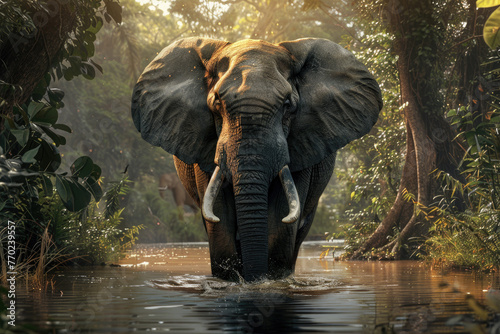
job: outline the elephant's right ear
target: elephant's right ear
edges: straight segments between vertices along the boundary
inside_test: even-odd
[[[207,105],[206,64],[215,53],[229,43],[227,42],[202,38],[188,38],[176,42],[163,49],[158,55],[146,68],[138,80],[134,88],[131,111],[133,120],[136,127],[141,133],[142,137],[152,145],[159,146],[188,164],[198,163],[203,170],[211,171],[215,168],[214,159],[217,140],[217,135],[212,114]]]

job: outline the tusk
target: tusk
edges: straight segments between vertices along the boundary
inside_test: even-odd
[[[213,212],[213,208],[215,200],[220,190],[222,183],[222,173],[218,165],[216,167],[205,192],[203,200],[202,209],[202,213],[205,220],[215,223],[220,222],[220,220]]]
[[[298,220],[300,213],[300,202],[297,190],[294,183],[291,173],[287,165],[285,165],[279,173],[280,179],[283,186],[288,203],[289,207],[289,214],[284,218],[282,220],[283,223],[292,223]]]

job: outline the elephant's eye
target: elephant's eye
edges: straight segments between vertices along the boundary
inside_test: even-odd
[[[222,104],[221,100],[219,99],[221,98],[216,97],[214,100],[214,101],[213,105],[215,110],[220,111]]]
[[[291,110],[292,106],[290,99],[286,99],[284,103],[283,104],[283,109],[285,112],[289,112]]]

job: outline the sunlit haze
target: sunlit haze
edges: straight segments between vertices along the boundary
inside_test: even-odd
[[[143,4],[147,4],[149,3],[159,7],[161,9],[165,12],[168,10],[170,2],[169,0],[138,0],[139,3]]]

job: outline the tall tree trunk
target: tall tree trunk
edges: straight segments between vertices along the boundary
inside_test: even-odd
[[[386,1],[384,12],[389,14],[388,21],[388,28],[396,37],[393,43],[393,50],[398,56],[398,68],[400,83],[401,99],[407,132],[406,158],[399,189],[396,199],[388,214],[375,231],[353,255],[353,259],[365,257],[371,250],[379,248],[389,253],[392,258],[405,258],[409,256],[407,245],[412,237],[421,242],[428,232],[429,224],[415,209],[415,204],[429,205],[435,195],[437,183],[432,173],[438,166],[448,171],[456,171],[458,159],[452,159],[454,151],[452,141],[455,133],[444,119],[444,105],[440,92],[444,76],[443,61],[439,57],[444,29],[435,17],[432,0],[401,0],[399,1]],[[388,239],[396,227],[400,232],[394,241],[388,244]],[[405,192],[414,195],[412,202],[405,199]],[[439,156],[446,156],[445,159],[438,159]]]

